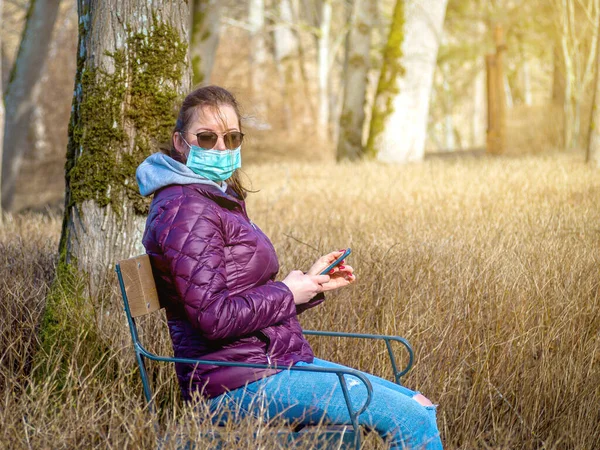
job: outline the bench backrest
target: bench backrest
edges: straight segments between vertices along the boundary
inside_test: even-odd
[[[122,280],[122,287],[126,293],[126,301],[128,302],[130,311],[132,317],[137,317],[157,311],[162,307],[159,300],[150,262],[149,256],[146,254],[119,261],[118,265]]]

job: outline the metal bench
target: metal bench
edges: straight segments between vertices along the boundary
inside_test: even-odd
[[[198,365],[235,366],[253,368],[278,368],[274,365],[255,364],[199,359],[189,359],[158,355],[147,350],[140,341],[135,318],[158,311],[162,308],[158,295],[149,258],[146,254],[117,262],[116,268],[125,311],[140,373],[145,397],[150,411],[155,412],[154,400],[145,364],[145,359],[162,362],[175,363],[186,363]],[[373,393],[371,384],[365,375],[358,371],[351,369],[311,368],[291,366],[284,369],[300,371],[334,373],[338,377],[351,420],[351,426],[319,427],[318,432],[338,440],[336,447],[360,449],[361,433],[358,423],[358,416],[365,411],[371,401]],[[414,358],[412,348],[404,338],[392,336],[304,330],[305,335],[325,336],[381,340],[385,342],[394,373],[396,383],[400,384],[401,377],[407,373],[412,366]],[[356,378],[365,385],[369,397],[359,409],[353,409],[345,377],[350,375]],[[398,370],[395,356],[391,344],[392,340],[401,343],[408,352],[408,363],[402,370]],[[305,429],[290,431],[283,434],[283,438],[290,442],[300,439],[309,432],[307,426]],[[185,447],[190,448],[190,443],[186,443]]]

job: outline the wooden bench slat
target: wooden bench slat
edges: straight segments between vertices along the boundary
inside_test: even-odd
[[[120,261],[119,264],[124,281],[128,301],[132,317],[138,317],[161,309],[150,262],[148,255],[142,255],[136,257]]]

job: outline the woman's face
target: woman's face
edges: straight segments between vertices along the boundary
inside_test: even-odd
[[[173,137],[176,150],[185,155],[186,160],[190,150],[187,144],[202,147],[206,147],[199,143],[196,134],[203,132],[213,132],[219,136],[213,148],[215,150],[227,150],[224,140],[223,135],[227,133],[240,131],[240,125],[237,114],[232,106],[228,105],[223,105],[218,108],[206,107],[202,107],[197,110],[192,119],[185,130],[180,133],[175,133]]]

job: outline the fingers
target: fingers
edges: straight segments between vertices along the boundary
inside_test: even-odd
[[[333,276],[336,274],[344,275],[352,274],[354,270],[352,266],[343,264],[343,261],[341,264],[330,271],[328,275]]]
[[[282,281],[289,288],[293,295],[294,303],[297,304],[302,304],[307,302],[316,295],[324,291],[323,284],[329,281],[330,277],[326,275],[306,275],[298,270],[294,270]]]
[[[343,254],[345,250],[343,249],[341,250],[340,250],[332,252],[325,256],[328,258],[328,264],[332,263],[334,261]]]
[[[316,275],[311,277],[314,282],[320,285],[321,285],[329,281],[330,280],[330,276],[328,275]]]

